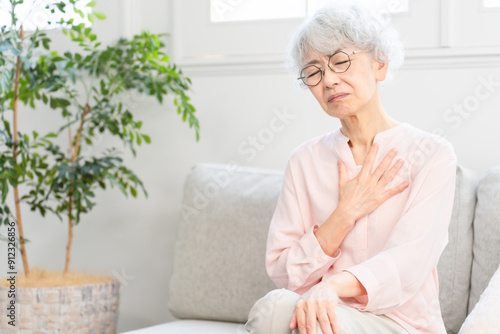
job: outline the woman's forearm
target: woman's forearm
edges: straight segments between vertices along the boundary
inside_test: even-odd
[[[344,210],[338,207],[337,207],[324,223],[314,232],[319,244],[326,255],[333,257],[333,256],[354,224],[355,220]]]
[[[367,294],[366,290],[360,282],[354,275],[349,272],[344,271],[339,273],[338,273],[327,279],[324,282],[333,286],[335,289],[339,297],[355,297]]]

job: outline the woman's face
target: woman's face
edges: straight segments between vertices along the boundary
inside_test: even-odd
[[[315,86],[309,86],[310,90],[328,115],[341,119],[351,116],[362,110],[369,110],[371,105],[379,103],[378,96],[378,81],[383,81],[387,75],[388,64],[380,63],[373,59],[372,55],[368,52],[363,52],[350,55],[354,51],[362,51],[358,48],[347,47],[340,49],[350,56],[351,64],[347,71],[343,73],[335,73],[329,68],[327,64],[329,57],[312,51],[308,55],[305,62],[317,61],[316,65],[324,70],[323,79]],[[346,95],[342,97],[334,99],[333,94],[345,93]]]

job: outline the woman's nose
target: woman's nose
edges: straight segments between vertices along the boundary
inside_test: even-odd
[[[324,84],[326,87],[330,87],[340,82],[340,79],[339,74],[330,69],[328,66],[326,66],[323,75],[323,80]]]

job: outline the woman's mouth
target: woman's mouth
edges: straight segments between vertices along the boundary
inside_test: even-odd
[[[338,100],[342,99],[348,96],[350,94],[346,93],[342,93],[340,94],[336,94],[329,98],[328,102],[334,102]]]

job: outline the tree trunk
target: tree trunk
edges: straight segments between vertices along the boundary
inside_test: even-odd
[[[79,149],[81,138],[81,134],[86,115],[90,112],[90,108],[88,104],[86,104],[81,118],[81,122],[78,129],[77,134],[74,146],[71,132],[71,128],[69,128],[70,152],[71,156],[71,160],[73,164],[75,163],[79,153]],[[69,198],[68,218],[69,218],[68,226],[69,227],[68,236],[68,240],[66,248],[66,258],[65,262],[64,275],[68,274],[70,258],[70,253],[73,235],[73,219],[71,218],[72,212],[74,185],[70,191]],[[74,184],[74,182],[71,183]]]
[[[19,84],[21,72],[22,62],[20,54],[17,58],[16,69],[14,81],[14,90],[13,113],[13,137],[14,142],[13,157],[15,166],[17,166],[17,157],[18,149],[17,151],[18,137],[18,111],[19,89]],[[14,187],[14,195],[16,214],[16,218],[19,232],[20,246],[21,253],[25,275],[28,276],[29,274],[29,267],[26,254],[24,234],[23,229],[20,206],[19,194],[17,182],[17,177],[15,178],[16,184]],[[24,32],[23,27],[21,25],[19,38],[20,36],[21,44],[24,37]]]

